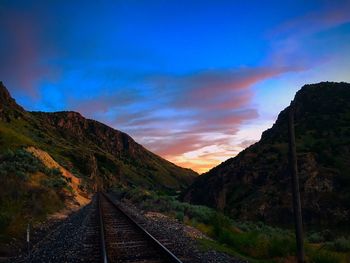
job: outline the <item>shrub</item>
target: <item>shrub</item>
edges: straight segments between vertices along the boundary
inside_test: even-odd
[[[9,224],[11,220],[9,216],[7,214],[1,213],[0,214],[0,234],[3,230],[7,229],[6,228]]]
[[[61,171],[57,168],[53,168],[51,169],[47,169],[46,175],[47,174],[51,176],[62,176],[62,175]]]
[[[229,228],[231,224],[229,218],[220,213],[214,213],[211,218],[209,223],[213,226],[214,232],[214,234],[220,238],[221,238],[223,243],[229,243],[228,240],[230,239],[225,232],[226,228]]]
[[[55,190],[61,189],[67,186],[67,184],[66,180],[62,177],[56,177],[54,178],[49,178],[42,181],[42,184],[50,188],[52,188],[57,189]]]
[[[328,245],[332,250],[340,252],[350,252],[350,239],[344,238],[346,237],[342,237],[335,240]]]
[[[323,233],[318,232],[314,232],[316,233],[312,233],[308,238],[308,241],[311,243],[321,243],[325,241],[325,239]]]
[[[197,221],[204,223],[211,223],[209,222],[213,220],[213,216],[217,213],[214,210],[204,206],[200,206],[196,205],[197,206],[186,204],[188,203],[184,203],[185,205],[185,213],[188,217],[197,219]]]
[[[270,239],[269,244],[269,256],[274,257],[280,257],[294,254],[296,250],[296,245],[294,240],[288,237],[279,236],[275,236]]]
[[[1,164],[0,165],[1,176],[5,176],[7,175],[14,174],[23,179],[27,179],[23,174],[38,172],[36,171],[46,172],[46,167],[35,157],[30,153],[22,149],[19,149],[15,151],[8,151],[0,157]]]
[[[18,178],[24,181],[26,181],[28,179],[28,175],[22,171],[16,171],[15,174]]]
[[[183,222],[184,218],[184,213],[182,212],[177,212],[175,216],[176,219],[182,222]]]

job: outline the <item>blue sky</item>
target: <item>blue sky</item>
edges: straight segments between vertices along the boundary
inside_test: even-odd
[[[295,93],[303,84],[324,81],[350,81],[350,1],[176,1],[0,1],[0,78],[20,104],[29,110],[53,111],[68,110],[80,111],[86,117],[96,119],[129,134],[146,147],[173,162],[203,172],[234,155],[247,146],[260,138],[261,132],[272,125],[278,113],[289,104]]]

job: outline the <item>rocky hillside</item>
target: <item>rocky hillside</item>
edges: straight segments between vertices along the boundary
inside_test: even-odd
[[[189,185],[196,175],[192,170],[181,168],[152,153],[136,142],[128,135],[96,121],[87,119],[77,112],[57,112],[53,113],[37,112],[27,112],[16,103],[2,83],[0,83],[0,151],[3,152],[7,149],[14,149],[20,147],[34,146],[47,152],[58,162],[77,176],[86,179],[87,186],[91,188],[103,187],[105,188],[117,184],[142,186],[146,188],[169,190],[178,190]]]
[[[325,82],[321,83],[303,86],[297,93],[294,100],[296,105],[295,124],[299,171],[304,221],[311,225],[349,225],[350,211],[350,84]],[[277,224],[292,224],[291,180],[288,171],[288,161],[287,157],[288,147],[288,107],[280,113],[276,122],[273,127],[262,134],[261,140],[243,151],[237,156],[226,161],[198,178],[184,193],[184,199],[192,203],[208,205],[222,210],[236,218],[244,220],[257,220]]]

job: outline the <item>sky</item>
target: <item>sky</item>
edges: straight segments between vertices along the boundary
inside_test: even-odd
[[[350,81],[350,0],[337,0],[233,1],[152,0],[96,1],[32,1],[0,0],[0,79],[18,102],[28,110],[43,111],[55,111],[70,110],[78,111],[85,117],[97,120],[127,133],[148,149],[181,166],[191,168],[200,173],[207,171],[260,139],[261,133],[272,125],[281,110],[288,106],[295,94],[304,84],[325,81]]]

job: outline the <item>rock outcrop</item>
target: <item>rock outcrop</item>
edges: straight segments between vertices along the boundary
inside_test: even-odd
[[[11,120],[11,118],[19,118],[23,115],[24,111],[24,109],[16,103],[17,102],[13,99],[8,91],[1,81],[0,82],[0,120],[4,121],[8,121],[7,122]]]
[[[135,157],[142,154],[147,150],[139,144],[138,144],[127,134],[112,128],[97,121],[84,118],[80,113],[69,111],[64,112],[56,112],[52,113],[38,112],[32,112],[32,114],[38,118],[47,128],[59,131],[64,138],[78,140],[78,142],[85,142],[90,141],[102,148],[112,155],[120,155],[122,151],[127,151],[131,156]]]

